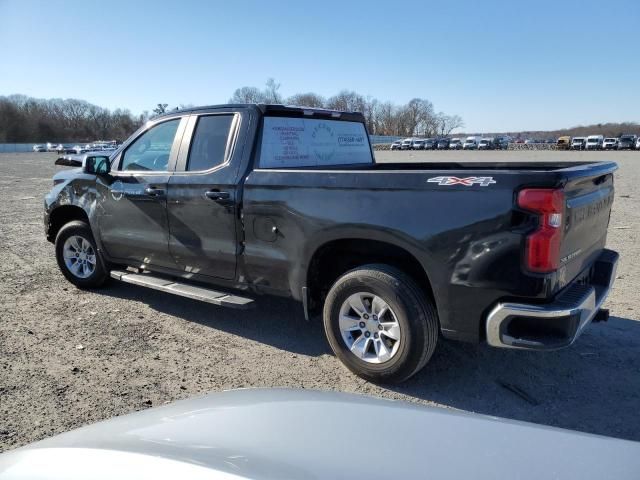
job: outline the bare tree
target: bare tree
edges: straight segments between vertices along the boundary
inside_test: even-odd
[[[164,103],[158,103],[156,108],[153,109],[153,112],[157,115],[161,115],[165,113],[168,106],[168,104]]]
[[[273,79],[274,78],[269,78],[266,83],[266,87],[264,93],[266,103],[272,103],[279,104],[283,103],[283,99],[279,92],[280,86],[282,86]]]
[[[331,109],[346,111],[361,112],[365,111],[365,104],[366,102],[363,96],[354,91],[343,90],[336,95],[328,99],[326,106]]]
[[[245,87],[247,86],[236,89],[233,95],[229,101],[231,103],[242,104],[261,103],[265,103],[266,99],[264,93],[259,89],[255,87]]]
[[[456,115],[447,115],[440,111],[436,116],[437,133],[442,136],[446,136],[450,135],[452,131],[458,128],[464,128],[464,124],[463,120],[460,116]]]
[[[286,103],[290,105],[303,106],[315,108],[321,108],[325,106],[325,99],[321,96],[311,92],[306,93],[296,94],[286,99]]]

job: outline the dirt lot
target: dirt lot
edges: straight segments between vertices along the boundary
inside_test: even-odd
[[[623,255],[614,292],[607,302],[613,316],[607,324],[592,325],[573,347],[553,353],[516,352],[442,341],[429,365],[418,375],[400,387],[386,388],[372,385],[348,373],[331,354],[319,322],[306,324],[298,305],[285,300],[261,298],[255,310],[241,313],[114,282],[101,291],[85,292],[73,288],[57,270],[52,246],[44,239],[42,221],[42,197],[50,187],[54,154],[0,154],[0,411],[0,452],[98,420],[208,392],[231,388],[279,386],[349,391],[459,409],[640,441],[640,358],[640,261],[640,192],[640,152],[585,153],[555,152],[378,152],[378,160],[431,158],[449,161],[468,159],[614,159],[619,162],[616,197],[608,244]],[[504,385],[514,387],[522,393],[515,393]]]

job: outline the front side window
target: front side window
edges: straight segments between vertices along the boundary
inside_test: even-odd
[[[224,163],[229,138],[229,134],[233,120],[233,115],[210,115],[208,116],[202,116],[198,119],[189,153],[187,168],[188,171],[205,171]]]
[[[264,117],[259,166],[265,168],[316,167],[355,164],[373,164],[373,159],[364,124],[360,122],[287,117]]]
[[[177,118],[154,126],[139,137],[127,148],[123,154],[121,164],[121,170],[126,171],[136,171],[140,170],[147,171],[167,171],[170,153],[180,120],[181,119]]]

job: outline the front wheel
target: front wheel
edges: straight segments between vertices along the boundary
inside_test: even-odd
[[[56,257],[59,268],[65,277],[72,283],[80,288],[97,288],[104,284],[108,277],[108,273],[101,259],[89,225],[83,221],[72,221],[61,228],[56,237],[55,244]]]
[[[366,265],[346,273],[337,280],[330,290],[324,303],[323,320],[326,336],[333,351],[346,367],[358,376],[375,383],[397,383],[407,379],[419,371],[433,355],[437,341],[439,328],[437,314],[433,304],[411,278],[399,270],[386,265]]]

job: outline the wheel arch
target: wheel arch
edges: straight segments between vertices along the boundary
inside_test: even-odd
[[[328,291],[337,278],[352,269],[365,264],[385,264],[399,269],[412,278],[424,293],[437,305],[430,277],[424,265],[408,247],[386,239],[355,237],[345,237],[328,240],[316,247],[308,257],[307,266],[303,285],[307,287],[309,306],[311,310],[317,310],[321,305]]]
[[[79,220],[85,221],[88,224],[90,224],[88,214],[83,208],[76,205],[61,205],[52,210],[49,214],[47,236],[47,241],[54,242],[57,235],[61,228],[66,224],[72,221]]]

